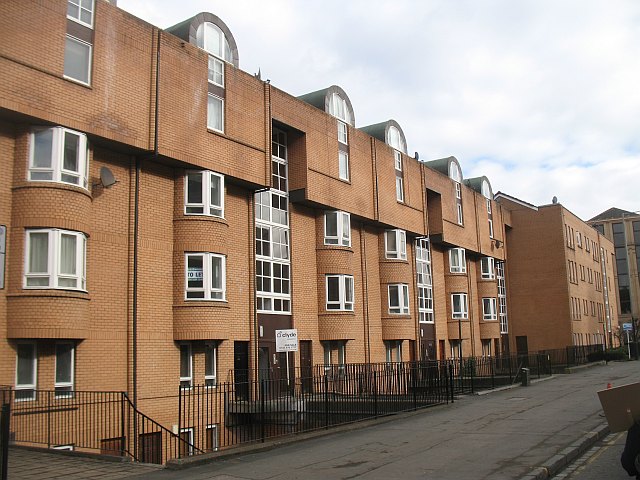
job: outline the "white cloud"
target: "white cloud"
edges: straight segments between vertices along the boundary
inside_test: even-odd
[[[613,206],[633,210],[640,209],[636,185],[640,180],[640,87],[640,2],[633,0],[463,0],[457,1],[367,0],[309,2],[300,0],[239,0],[232,2],[193,0],[118,0],[118,6],[164,29],[204,10],[218,15],[230,28],[239,46],[241,68],[253,74],[259,70],[282,90],[298,95],[336,84],[344,88],[353,103],[359,127],[393,118],[403,126],[411,152],[417,149],[424,160],[454,155],[461,161],[465,176],[488,175],[495,191],[501,190],[532,203],[545,204],[555,195],[568,208],[585,220]]]

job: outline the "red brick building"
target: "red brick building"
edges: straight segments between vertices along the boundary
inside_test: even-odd
[[[507,313],[508,283],[504,277],[509,228],[517,236],[516,213],[494,201],[490,181],[485,177],[465,179],[456,157],[421,163],[407,154],[403,129],[394,120],[356,128],[354,107],[341,87],[333,86],[297,98],[238,68],[239,53],[232,33],[220,18],[205,12],[163,31],[105,1],[5,2],[0,22],[0,162],[5,173],[0,184],[3,274],[0,297],[0,383],[14,387],[22,400],[29,401],[37,388],[62,394],[70,390],[126,391],[143,411],[168,428],[175,424],[175,397],[180,386],[228,381],[232,371],[254,373],[268,368],[282,377],[307,372],[316,364],[370,363],[487,355],[505,352],[511,342]],[[300,347],[294,355],[276,352],[276,330],[296,329]]]

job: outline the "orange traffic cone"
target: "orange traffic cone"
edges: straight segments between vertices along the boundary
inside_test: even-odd
[[[613,383],[609,382],[607,384],[607,389],[611,389],[612,388],[612,384]]]

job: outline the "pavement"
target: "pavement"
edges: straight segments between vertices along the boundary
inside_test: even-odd
[[[533,382],[531,386],[494,391],[487,394],[461,397],[455,403],[357,424],[320,434],[296,436],[270,444],[264,444],[200,456],[182,464],[174,464],[171,470],[149,465],[107,462],[97,459],[11,449],[9,461],[9,479],[102,479],[129,478],[137,480],[210,479],[222,480],[243,479],[251,480],[316,479],[428,479],[447,480],[516,479],[529,480],[550,478],[606,437],[608,430],[596,392],[611,383],[615,386],[640,381],[640,364],[636,362],[616,362]],[[622,470],[618,462],[611,470]],[[46,468],[35,469],[36,463]]]

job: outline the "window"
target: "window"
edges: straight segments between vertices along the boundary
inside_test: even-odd
[[[349,157],[348,153],[341,151],[338,152],[339,160],[339,178],[346,181],[349,181]]]
[[[482,344],[482,358],[491,357],[491,343],[492,343],[491,339],[483,339],[481,340]]]
[[[489,234],[490,238],[494,238],[494,230],[493,225],[493,221],[490,217],[490,219],[488,219],[489,230]]]
[[[326,275],[326,311],[354,311],[354,280],[353,276],[347,275]]]
[[[207,343],[205,346],[205,387],[213,387],[217,385],[217,345],[213,343]]]
[[[62,289],[85,290],[86,286],[85,272],[86,268],[86,238],[84,234],[77,232],[55,229],[26,230],[26,258],[24,288],[43,289]]]
[[[185,298],[189,300],[225,300],[226,286],[225,269],[226,257],[215,253],[187,253],[185,256],[186,289]]]
[[[406,145],[399,129],[393,125],[388,128],[387,137],[387,144],[396,150],[406,153],[407,149],[406,150]]]
[[[341,97],[338,93],[332,93],[332,95],[329,104],[329,113],[338,119],[346,123],[351,124],[351,117],[350,110],[348,106],[347,101]]]
[[[419,323],[433,323],[434,319],[432,275],[431,268],[431,260],[429,239],[425,238],[416,239],[416,263],[417,281],[418,301]]]
[[[403,172],[402,163],[402,156],[400,152],[394,150],[395,162],[396,186],[396,193],[397,201],[404,202]]]
[[[385,341],[386,359],[387,363],[402,363],[402,340],[391,340],[389,341]]]
[[[455,293],[451,295],[452,315],[452,319],[468,319],[467,293]]]
[[[208,94],[208,101],[207,124],[207,128],[223,133],[224,131],[224,101],[223,99],[212,94]]]
[[[385,257],[388,259],[395,259],[406,260],[407,256],[406,245],[406,232],[403,230],[394,230],[385,230]]]
[[[219,447],[219,443],[218,424],[207,425],[206,432],[206,451],[217,451]]]
[[[56,344],[55,352],[56,356],[55,361],[55,398],[73,398],[74,382],[74,343],[62,342]]]
[[[576,238],[576,243],[578,247],[582,248],[583,244],[582,243],[582,236],[581,232],[575,232]]]
[[[19,343],[17,346],[16,371],[15,396],[16,401],[36,400],[37,366],[36,343]]]
[[[32,132],[30,144],[29,181],[46,181],[66,183],[79,186],[86,189],[88,184],[88,152],[86,135],[63,127],[56,127],[44,129],[36,129]]]
[[[457,359],[462,358],[462,342],[459,340],[450,340],[450,344],[451,358]]]
[[[495,279],[495,259],[491,257],[483,257],[481,260],[481,279],[491,280]]]
[[[466,273],[466,269],[465,248],[453,248],[449,250],[449,255],[450,273]]]
[[[64,77],[70,79],[74,80],[86,85],[90,85],[90,77],[92,50],[92,45],[69,35],[66,35],[64,66]]]
[[[274,191],[265,191],[256,194],[256,217],[258,221],[273,223],[286,226],[288,225],[288,203],[286,195],[281,194]]]
[[[348,131],[347,124],[344,122],[339,120],[337,121],[338,133],[338,141],[343,144],[347,145],[348,143]]]
[[[222,61],[212,56],[209,56],[208,63],[208,81],[213,84],[224,88],[224,65]]]
[[[198,47],[203,49],[213,56],[231,63],[232,60],[232,53],[227,39],[222,30],[216,25],[210,22],[206,22],[198,26],[196,33],[196,43]]]
[[[210,171],[193,171],[187,173],[185,177],[185,215],[205,215],[219,217],[224,217],[224,176]]]
[[[483,320],[488,321],[493,321],[497,320],[497,298],[483,298]]]
[[[188,456],[193,455],[194,429],[192,428],[181,428],[180,431],[179,457],[182,458]]]
[[[392,284],[388,286],[388,294],[389,314],[402,314],[409,315],[409,301],[408,284]]]
[[[332,367],[334,365],[338,366],[336,373],[341,375],[345,373],[346,359],[346,341],[339,341],[322,341],[324,357],[324,365],[325,373],[330,374],[334,371]]]
[[[187,343],[179,345],[180,353],[180,389],[186,389],[191,388],[192,384],[192,354],[191,345]]]
[[[456,207],[457,213],[457,222],[459,225],[463,225],[464,224],[463,219],[463,212],[462,205],[460,201],[459,200]]]
[[[327,211],[325,214],[325,228],[324,245],[338,245],[348,247],[351,245],[351,240],[350,235],[351,231],[350,224],[350,214],[342,211]]]
[[[93,0],[68,0],[67,18],[78,22],[90,28],[93,26]]]

